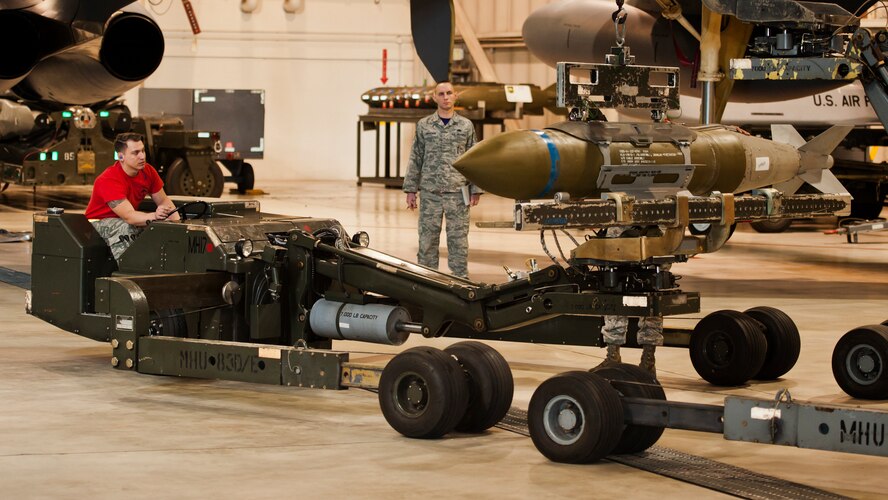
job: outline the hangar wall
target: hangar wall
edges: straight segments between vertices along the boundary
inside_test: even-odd
[[[355,179],[356,117],[367,109],[360,101],[361,93],[380,84],[382,49],[388,49],[388,85],[408,85],[420,83],[429,78],[413,49],[410,33],[409,0],[304,0],[299,11],[290,15],[282,9],[283,0],[258,0],[258,8],[251,14],[241,12],[241,0],[191,0],[202,32],[193,37],[180,0],[144,0],[145,7],[151,11],[165,33],[166,53],[160,68],[143,84],[147,88],[173,88],[264,89],[266,93],[266,118],[265,159],[255,163],[258,188],[267,180]],[[509,35],[520,36],[521,26],[528,13],[547,2],[539,0],[461,0],[478,36],[485,40]],[[549,85],[555,80],[551,69],[536,61],[522,48],[488,49],[501,80]],[[364,165],[373,165],[372,139],[367,136],[362,156]],[[405,162],[414,128],[404,126],[402,156]],[[132,109],[138,113],[138,89],[125,95]],[[521,124],[539,127],[547,122],[541,117]]]
[[[460,0],[476,34],[484,47],[500,81],[504,83],[529,83],[538,85],[544,88],[555,83],[555,70],[545,65],[528,52],[521,41],[521,34],[524,21],[531,12],[555,0]],[[529,116],[517,122],[518,128],[539,128],[561,119],[547,112],[541,117]],[[427,74],[417,57],[414,67],[420,82]],[[485,129],[485,137],[498,132],[498,127],[488,125]],[[519,43],[509,43],[515,41]]]

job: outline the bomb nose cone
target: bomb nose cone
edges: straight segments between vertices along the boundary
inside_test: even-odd
[[[521,130],[506,133],[481,141],[458,159],[453,166],[471,182],[489,193],[512,199],[528,199],[548,196],[547,190],[553,170],[557,173],[558,163],[558,152],[553,145],[551,153],[544,138],[546,132],[539,131]]]

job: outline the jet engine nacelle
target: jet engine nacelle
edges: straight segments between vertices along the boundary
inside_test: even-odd
[[[164,40],[160,28],[140,4],[129,0],[86,2],[79,0],[45,0],[39,2],[16,0],[0,0],[0,47],[19,47],[14,51],[9,51],[0,62],[0,92],[10,90],[25,100],[50,102],[62,105],[87,105],[111,99],[136,86],[156,70],[163,56]]]

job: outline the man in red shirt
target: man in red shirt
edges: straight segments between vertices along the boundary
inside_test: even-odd
[[[142,136],[135,133],[125,133],[117,136],[114,147],[118,155],[118,161],[99,175],[94,182],[93,192],[85,213],[100,234],[108,243],[116,260],[149,222],[160,220],[179,220],[175,206],[163,190],[163,183],[157,172],[151,165],[146,163],[146,154]],[[140,212],[136,208],[146,195],[150,195],[158,208],[153,212]]]

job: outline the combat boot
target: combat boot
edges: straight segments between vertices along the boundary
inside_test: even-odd
[[[646,345],[648,344],[642,346],[643,351],[639,365],[640,368],[648,372],[656,378],[655,355],[656,345]]]
[[[600,368],[608,366],[612,366],[621,363],[620,346],[617,344],[607,344],[607,349],[606,358],[595,368]]]

